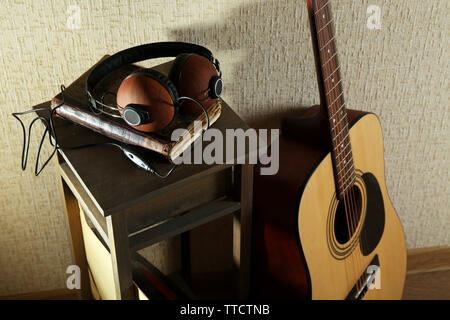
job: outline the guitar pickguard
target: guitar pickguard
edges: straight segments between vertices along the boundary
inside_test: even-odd
[[[372,173],[368,172],[362,175],[367,191],[367,209],[363,227],[361,231],[360,242],[361,252],[366,256],[373,252],[380,241],[382,237],[385,225],[385,212],[383,198],[379,184],[375,176]]]

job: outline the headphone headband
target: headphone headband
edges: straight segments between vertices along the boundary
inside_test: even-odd
[[[88,77],[86,84],[86,91],[90,102],[95,104],[91,92],[99,82],[111,72],[126,65],[150,59],[169,57],[175,57],[183,53],[195,53],[203,56],[212,62],[216,67],[220,75],[219,62],[213,56],[210,50],[202,46],[194,44],[181,42],[159,42],[155,43],[146,44],[126,49],[122,51],[118,52],[99,63],[91,72]]]

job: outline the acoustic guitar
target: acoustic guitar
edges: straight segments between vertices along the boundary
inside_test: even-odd
[[[307,0],[321,103],[309,109],[299,118],[288,118],[282,120],[282,135],[279,141],[280,155],[279,171],[276,175],[266,176],[255,174],[251,296],[259,298],[350,299],[401,299],[406,273],[406,244],[402,226],[388,195],[385,180],[382,131],[379,119],[374,114],[345,108],[330,5],[327,0]]]

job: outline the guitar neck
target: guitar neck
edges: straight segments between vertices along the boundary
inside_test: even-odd
[[[340,197],[342,198],[355,181],[355,173],[349,134],[349,129],[344,99],[337,52],[334,36],[334,25],[331,10],[330,1],[324,0],[308,0],[308,7],[316,66],[322,108],[325,108],[328,117],[329,123],[333,162],[337,190]]]

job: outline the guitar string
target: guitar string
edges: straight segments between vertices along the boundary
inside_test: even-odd
[[[344,260],[343,263],[346,276],[346,278],[347,286],[351,288],[352,286],[352,281],[353,275],[355,272],[353,265],[350,260],[350,267],[347,261],[349,260]],[[317,31],[317,25],[320,23],[317,18],[317,14],[318,10],[316,10],[316,11],[313,16],[315,21],[316,29]],[[320,46],[321,38],[322,38],[320,33],[317,33],[317,36],[318,46]],[[349,221],[346,216],[346,221],[348,232],[350,233]],[[346,203],[345,199],[343,199],[345,212],[347,217],[347,212]],[[318,3],[314,0],[314,5],[317,9]],[[319,49],[319,60],[322,60],[320,53],[321,52]],[[326,80],[324,80],[324,86],[326,86]],[[331,142],[332,146],[333,144],[333,139]],[[338,180],[339,178],[339,173],[337,176]],[[327,96],[324,97],[327,99]]]
[[[353,221],[354,226],[352,232],[356,234],[359,226],[361,226],[360,231],[362,230],[362,222],[361,218],[362,214],[361,209],[359,204],[358,206],[358,200],[355,194],[355,189],[354,185],[356,181],[355,171],[354,166],[351,172],[351,182],[349,185],[349,189],[348,191],[351,203],[351,217]],[[360,270],[364,270],[365,265],[362,259],[364,258],[360,255],[356,255],[359,257]],[[363,243],[367,242],[365,237],[359,236],[359,240]],[[362,284],[363,278],[362,279],[358,273],[359,288]],[[348,132],[348,122],[347,124],[347,134],[345,138],[343,138],[349,140],[348,144],[350,144]],[[353,164],[352,148],[350,148],[349,154]],[[332,36],[334,39],[334,33]],[[341,81],[340,77],[339,84]]]
[[[354,168],[351,172],[350,181],[348,191],[346,183],[348,179],[344,180],[343,188],[344,188],[343,195],[344,193],[344,203],[346,207],[346,212],[347,224],[350,216],[351,232],[349,230],[349,241],[351,240],[352,236],[356,231],[361,221],[360,220],[362,213],[360,212],[361,208],[359,208],[357,198],[355,195],[355,191],[353,187],[354,183]],[[333,61],[333,59],[336,55],[336,52],[334,52],[333,56],[327,60],[327,62],[321,67],[323,68],[327,67],[328,62],[336,62],[337,58]],[[361,286],[361,281],[363,281],[357,273],[357,289],[359,290]],[[335,44],[330,40],[334,39],[334,34],[326,43],[320,50],[320,51],[329,44]],[[346,128],[348,132],[348,125],[348,123],[346,127],[345,121],[342,125],[342,129],[337,136],[338,137]],[[341,78],[338,83],[327,93],[327,97],[330,93],[334,93],[333,90],[338,87],[341,81]],[[330,106],[332,110],[336,109],[333,105],[340,97],[343,94],[341,93],[333,102]],[[329,8],[327,6],[325,9],[326,13],[323,14],[323,17],[330,16]],[[361,257],[357,262],[360,270],[361,270]],[[336,63],[333,73],[336,72],[339,67]],[[339,162],[342,163],[342,160],[340,156],[342,152],[337,157]],[[339,121],[335,128],[341,127],[341,121]],[[345,175],[341,175],[340,178],[341,180],[348,174],[346,173]],[[322,27],[321,29],[328,31],[328,28]],[[365,242],[363,238],[360,237],[360,241]],[[318,34],[318,38],[322,38],[319,32]],[[344,163],[344,170],[347,164]],[[344,154],[344,159],[348,156]],[[349,154],[351,156],[351,148]],[[360,255],[356,255],[357,259]],[[352,156],[349,158],[353,160]],[[317,15],[315,15],[315,16],[317,20]],[[347,133],[346,137],[348,137],[348,133]],[[333,112],[336,114],[338,112]],[[322,6],[325,7],[326,5]]]
[[[362,212],[359,211],[358,201],[356,196],[355,195],[355,188],[358,188],[352,186],[350,190],[352,199],[353,199],[355,216],[354,218],[355,220],[355,224],[356,222],[358,227],[361,222],[361,227],[362,228],[362,222],[361,220]],[[359,277],[361,283],[360,286],[363,286],[364,284],[365,275],[364,268],[364,263],[362,267],[362,271],[363,270],[362,276]],[[363,240],[360,232],[360,241],[364,242],[363,241]],[[361,229],[359,230],[361,231],[363,229]]]
[[[347,199],[346,201],[349,207],[351,223],[351,234],[349,234],[349,240],[351,239],[351,235],[355,234],[361,221],[360,222],[361,213],[358,208],[354,185],[355,181],[355,173],[354,168],[349,172],[350,176],[346,178],[343,185],[345,194]],[[334,45],[334,53],[332,57],[328,59],[326,63],[334,64],[335,69],[338,69],[337,54],[334,41],[329,40],[325,46],[329,44],[331,48]],[[338,140],[340,135],[343,131],[347,131],[347,133],[343,140],[348,140],[348,144],[341,141],[341,147],[344,143],[350,145],[348,130],[348,123],[342,125],[343,129],[338,134]],[[334,39],[333,27],[331,24],[330,27],[323,28],[328,34],[330,39]],[[340,87],[342,92],[342,88],[340,84],[342,80],[339,75],[339,81],[331,88],[327,94],[334,93],[333,90]],[[364,265],[362,261],[362,256],[356,255],[358,261],[359,269],[363,269]],[[331,16],[331,9],[326,6],[324,15]],[[350,147],[348,155],[350,155],[351,163],[353,163],[352,151]],[[358,287],[361,287],[361,282],[362,280],[358,273]],[[333,104],[339,99],[343,92],[333,101]],[[347,150],[343,150],[345,159],[347,155],[345,155]],[[347,165],[344,159],[344,171]],[[360,237],[360,241],[364,243],[364,238]],[[334,105],[332,109],[337,109]],[[329,49],[327,53],[331,53]],[[341,126],[339,122],[338,128]],[[340,163],[343,159],[339,159]],[[329,33],[329,29],[331,29]]]
[[[349,205],[350,212],[352,225],[352,232],[350,233],[354,233],[357,229],[360,219],[356,218],[361,216],[361,209],[354,192],[355,192],[353,187],[351,187],[347,196],[347,192],[345,193],[346,197],[344,197],[344,201]],[[340,176],[342,175],[338,175],[341,179],[345,177],[347,178],[344,182],[344,187],[346,187],[346,182],[351,179],[354,179],[354,175],[352,175],[348,177],[345,176],[347,175]],[[334,36],[319,50],[321,51],[329,44],[334,37]],[[346,127],[347,126],[343,125],[343,129],[338,133],[337,138],[339,138],[339,136]],[[338,84],[336,84],[327,94],[327,95],[331,92],[336,88]],[[361,242],[367,242],[366,237],[362,238],[360,237]],[[335,72],[336,72],[339,67],[339,65],[337,65],[337,66],[334,70],[330,75],[331,75]],[[334,127],[339,129],[340,125],[340,120],[338,124]],[[325,64],[321,67],[325,68],[328,61],[332,61],[329,59],[326,64]],[[345,167],[340,170],[341,171],[344,169],[346,169],[346,165],[343,166]],[[358,277],[358,282],[361,281],[359,275]],[[334,103],[338,99],[334,99],[336,100],[332,102]],[[345,138],[344,136],[344,140],[348,135],[348,132]],[[352,185],[354,181],[352,180],[351,186]],[[349,154],[350,156],[351,154],[351,149]],[[338,161],[340,162],[343,160],[341,159]],[[330,77],[328,75],[327,79]],[[345,158],[349,155],[346,155]],[[319,37],[320,39],[320,35],[319,33]],[[341,120],[344,119],[343,117]],[[331,108],[334,109],[336,108]],[[360,263],[359,264],[361,267]]]
[[[346,272],[347,282],[348,285],[351,289],[352,285],[352,280],[351,280],[354,276],[353,274],[355,273],[354,266],[350,258],[350,269],[347,262],[349,260],[344,260],[344,268]],[[347,203],[345,198],[340,200],[342,201],[343,199],[344,204],[344,208],[346,216],[346,220],[347,228],[350,235],[350,229],[348,216]],[[316,22],[316,30],[318,30],[318,26],[320,23],[320,18],[317,17],[317,14],[318,10],[314,15]],[[317,38],[319,46],[322,39],[322,35],[318,31],[317,36]],[[319,49],[319,59],[322,60],[322,57]],[[315,0],[314,3],[317,9],[318,4]],[[349,279],[348,273],[351,273],[350,280]],[[321,62],[322,69],[325,67]],[[336,178],[339,179],[339,173]],[[328,99],[328,97],[326,94],[325,98]],[[325,81],[324,86],[326,86],[326,82]],[[330,118],[329,116],[330,120],[331,122],[331,116]],[[332,140],[332,146],[333,144],[334,140],[333,142]]]
[[[356,227],[353,217],[352,199],[347,192],[347,182],[350,178],[346,169],[347,165],[346,159],[347,155],[346,149],[342,151],[337,158],[337,160],[344,171],[340,178],[341,180],[341,185],[346,211],[346,218],[348,226],[348,237],[349,245],[352,245],[352,236]],[[329,99],[334,98],[333,102],[330,105],[332,112],[339,117],[339,111],[337,103],[339,101],[342,109],[343,107],[343,91],[332,91]],[[341,147],[343,149],[344,142],[348,134],[348,127],[345,121],[343,123],[339,123],[336,129],[339,132],[336,137],[338,141],[335,141],[336,145]],[[331,42],[330,48],[331,46],[334,53],[332,57],[326,61],[332,62],[326,66],[330,72],[336,67],[337,54],[334,42]],[[359,271],[359,262],[356,255],[349,254],[351,264]],[[325,13],[323,14],[329,17],[332,16],[327,5],[324,9]],[[330,39],[332,36],[332,24],[326,30]],[[337,74],[340,83],[340,74],[338,72]],[[357,278],[358,280],[358,272],[355,272]],[[357,282],[358,291],[360,284]],[[345,114],[343,109],[341,116]],[[347,135],[342,139],[343,134]],[[354,281],[350,283],[353,285]],[[336,59],[332,58],[336,57]]]
[[[346,272],[347,281],[347,285],[352,289],[352,280],[349,281],[348,272],[353,275],[349,278],[352,279],[355,274],[355,265],[352,257],[350,256],[348,260],[344,260],[344,268]],[[351,233],[350,220],[348,216],[348,202],[344,192],[343,199],[340,200],[344,202],[344,208],[346,216],[346,222],[349,236]],[[333,105],[328,101],[328,107],[329,113],[329,118],[330,122],[335,115],[333,111]],[[318,25],[320,25],[320,21],[321,19],[317,17],[317,11],[313,14],[316,22],[316,30],[318,30]],[[320,32],[317,32],[317,37],[318,43],[323,42],[323,38]],[[334,147],[333,152],[335,155],[335,162],[339,162],[338,158],[341,156],[336,157],[337,152]],[[342,180],[342,175],[337,174],[337,179]],[[322,62],[322,56],[319,49],[319,58]],[[320,63],[323,70],[327,65]],[[328,95],[325,95],[325,99],[330,100]],[[318,4],[315,0],[314,3],[317,9]],[[347,261],[350,260],[350,269],[348,266]],[[338,130],[341,124],[340,122],[337,126]],[[326,86],[326,82],[324,80],[324,86]],[[336,142],[332,141],[332,145]],[[339,181],[339,185],[342,182],[342,181]],[[337,163],[335,163],[335,164],[337,168]],[[325,18],[325,13],[323,17]],[[343,190],[338,190],[339,192]],[[326,5],[322,6],[325,7]],[[331,130],[331,123],[330,128]]]

